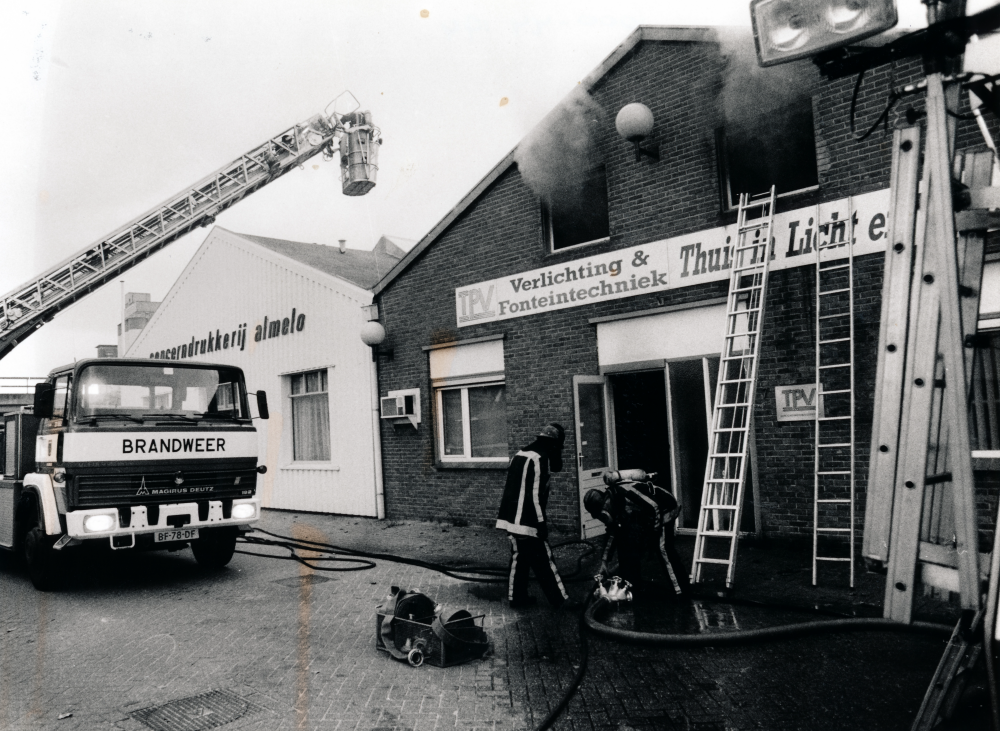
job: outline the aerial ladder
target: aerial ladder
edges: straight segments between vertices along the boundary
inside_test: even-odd
[[[223,167],[36,277],[0,297],[0,359],[59,312],[166,246],[198,227],[210,226],[221,212],[320,153],[329,160],[339,153],[343,194],[351,196],[364,195],[376,185],[378,150],[381,144],[380,130],[373,125],[370,111],[358,111],[357,101],[350,92],[342,92],[322,112],[280,132]],[[355,103],[353,109],[345,113],[336,108],[351,100]]]

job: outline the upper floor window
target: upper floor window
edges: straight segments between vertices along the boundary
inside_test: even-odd
[[[587,176],[569,192],[564,192],[556,198],[550,197],[543,206],[546,233],[552,252],[605,239],[610,236],[607,185],[605,165],[601,165],[591,169]]]
[[[775,109],[752,120],[743,119],[739,125],[729,125],[716,130],[716,144],[719,162],[720,184],[723,208],[728,209],[737,207],[741,193],[758,194],[767,193],[774,184],[778,195],[802,191],[818,186],[817,158],[811,98],[806,97],[794,103]]]

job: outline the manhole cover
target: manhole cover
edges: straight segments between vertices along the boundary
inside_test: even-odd
[[[318,574],[308,574],[277,580],[274,583],[289,587],[300,587],[308,585],[313,585],[336,580],[332,577],[325,576]]]
[[[129,715],[155,731],[201,731],[222,726],[261,709],[257,706],[235,694],[224,690],[217,690],[190,697],[174,700],[159,706],[133,711]]]

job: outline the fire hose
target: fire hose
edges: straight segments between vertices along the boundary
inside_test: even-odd
[[[237,550],[236,553],[259,557],[283,560],[292,560],[318,571],[355,571],[376,568],[375,560],[383,560],[428,569],[459,580],[482,583],[507,583],[508,568],[493,566],[451,566],[393,554],[358,550],[327,543],[285,536],[254,527],[254,532],[264,534],[273,538],[262,538],[252,535],[243,536],[238,540],[249,545],[273,546],[289,550],[289,555],[285,556]],[[589,547],[577,556],[577,565],[574,571],[567,575],[566,581],[587,581],[590,576],[583,576],[582,561],[596,551],[593,545],[584,540],[577,539],[554,544],[550,548],[555,549],[573,545],[582,544]],[[299,550],[330,555],[306,557],[299,555]],[[319,562],[336,562],[349,564],[342,567],[319,565]]]
[[[537,727],[537,731],[548,730],[566,708],[582,682],[587,670],[589,655],[587,631],[615,641],[659,647],[692,647],[731,646],[829,633],[851,631],[876,631],[927,634],[949,637],[953,629],[946,625],[927,622],[915,622],[909,625],[882,618],[845,617],[816,608],[734,600],[708,599],[730,603],[743,603],[763,607],[837,616],[832,618],[772,627],[703,634],[668,634],[637,631],[611,627],[600,622],[614,603],[606,598],[589,596],[579,620],[581,651],[579,667],[561,699]],[[315,541],[286,537],[257,528],[255,532],[262,533],[273,538],[262,538],[251,535],[241,538],[245,544],[286,548],[290,555],[282,556],[245,551],[236,551],[247,555],[296,561],[318,571],[354,571],[375,568],[374,559],[406,564],[435,571],[463,581],[487,583],[506,583],[508,569],[495,566],[448,566],[418,559],[385,553],[358,550]],[[580,580],[582,560],[596,550],[588,541],[575,540],[553,545],[553,548],[582,543],[591,547],[578,557],[576,570],[566,580]],[[302,557],[297,551],[333,554],[324,556]],[[341,562],[349,565],[341,567],[319,565],[319,562]]]

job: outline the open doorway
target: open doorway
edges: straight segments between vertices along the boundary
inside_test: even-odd
[[[672,490],[672,478],[670,460],[670,443],[665,376],[662,370],[613,374],[609,376],[613,403],[616,456],[617,469],[629,469],[638,468],[657,473],[656,484]]]
[[[678,528],[693,530],[697,527],[709,446],[710,428],[719,361],[719,357],[705,356],[665,362],[663,369],[616,372],[607,375],[611,400],[611,466],[616,469],[638,468],[657,473],[656,483],[671,490],[680,499],[682,510],[677,522]],[[741,530],[754,531],[754,516],[751,471],[747,470],[746,501]]]
[[[680,490],[682,512],[678,523],[680,527],[692,528],[696,526],[701,503],[704,475],[708,452],[708,427],[712,406],[705,384],[705,371],[703,359],[669,362],[670,405],[673,423],[674,465]]]

